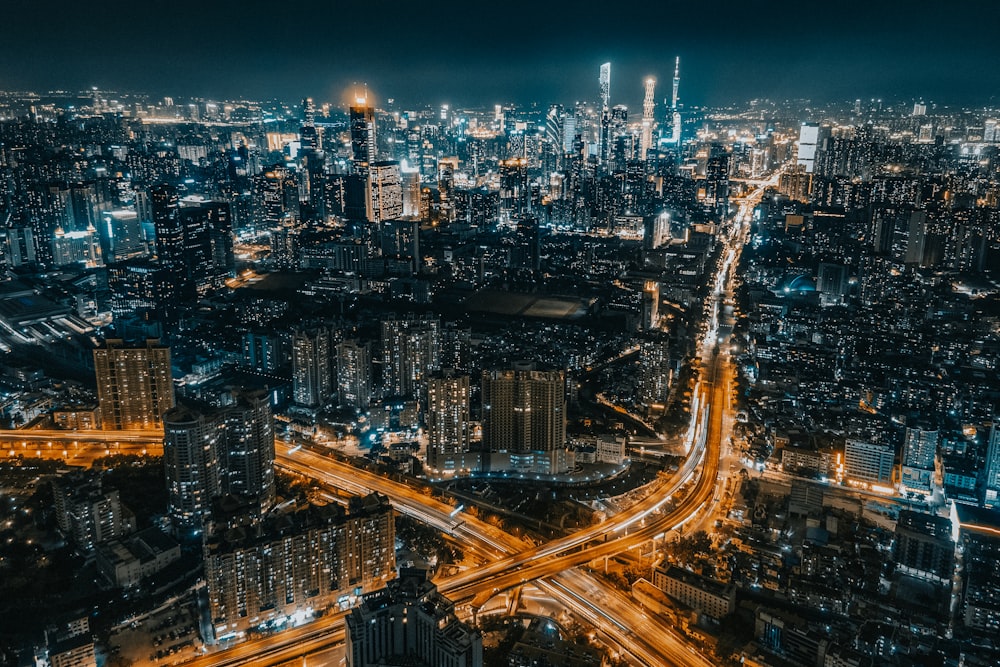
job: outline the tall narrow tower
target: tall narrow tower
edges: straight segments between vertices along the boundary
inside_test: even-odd
[[[599,79],[602,108],[602,112],[606,112],[610,106],[610,90],[611,68],[611,63],[608,62],[601,65]]]
[[[679,55],[675,61],[675,70],[673,79],[672,102],[671,106],[672,110],[672,130],[671,143],[680,144],[681,122],[680,113],[678,109],[678,96],[680,79],[679,72]]]
[[[652,134],[654,119],[655,100],[654,95],[655,79],[651,77],[646,79],[645,84],[645,96],[643,105],[642,132],[640,140],[640,160],[645,160],[652,141]]]
[[[599,143],[599,154],[603,163],[607,162],[609,150],[609,145],[611,140],[609,128],[610,118],[610,92],[611,62],[601,64],[599,80],[600,85],[601,107]]]

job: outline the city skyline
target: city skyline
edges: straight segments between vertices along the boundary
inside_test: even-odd
[[[733,2],[716,3],[709,18],[701,8],[672,3],[650,7],[622,4],[598,17],[563,3],[539,7],[519,2],[504,7],[510,33],[483,40],[491,19],[455,3],[438,3],[419,12],[395,0],[379,3],[379,16],[400,17],[364,27],[372,18],[367,4],[303,2],[290,12],[269,12],[259,5],[172,3],[170,8],[135,8],[116,2],[99,15],[67,1],[6,8],[5,27],[0,30],[7,46],[0,56],[0,90],[108,89],[219,98],[301,98],[340,100],[356,85],[369,84],[378,102],[392,98],[412,104],[443,103],[466,106],[596,99],[596,67],[607,60],[614,63],[611,100],[639,109],[646,76],[667,83],[677,54],[682,58],[684,82],[680,100],[687,105],[721,105],[756,98],[788,99],[919,98],[963,105],[994,104],[1000,73],[981,65],[1000,58],[1000,46],[988,34],[1000,10],[964,0],[950,5],[952,15],[977,17],[966,26],[943,29],[929,3],[909,4],[905,11],[891,2],[851,3],[834,12],[779,4],[755,10]],[[87,35],[99,38],[104,48],[86,48]],[[669,99],[666,85],[661,87],[657,102]]]

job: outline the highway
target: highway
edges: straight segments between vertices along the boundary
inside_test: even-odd
[[[437,582],[440,590],[458,603],[480,606],[498,593],[531,581],[626,650],[641,664],[690,665],[701,667],[712,665],[658,618],[648,616],[626,597],[606,583],[574,568],[591,561],[635,548],[685,524],[713,505],[718,492],[720,466],[733,370],[725,344],[731,325],[726,320],[726,307],[732,293],[733,270],[749,229],[750,217],[766,186],[777,182],[777,175],[741,200],[714,277],[714,289],[706,307],[706,330],[700,345],[701,371],[693,402],[689,455],[678,471],[658,485],[645,498],[602,523],[539,546],[532,546],[516,537],[411,487],[345,464],[311,450],[276,440],[276,466],[357,495],[375,491],[388,496],[397,510],[453,536],[492,562]],[[29,456],[69,458],[82,465],[108,453],[162,453],[162,433],[153,432],[23,430],[0,432],[0,448]],[[212,653],[187,664],[194,665],[275,665],[343,642],[343,613],[331,613],[310,624]]]

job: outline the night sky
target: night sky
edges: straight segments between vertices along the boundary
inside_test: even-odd
[[[309,94],[318,101],[340,101],[353,82],[368,82],[380,101],[393,96],[400,104],[447,103],[460,106],[512,102],[568,102],[596,97],[599,63],[612,61],[612,102],[640,106],[644,76],[658,78],[657,98],[668,97],[674,55],[682,58],[681,100],[691,104],[720,104],[764,97],[827,100],[863,98],[907,99],[917,97],[944,103],[1000,106],[1000,4],[989,0],[939,2],[868,0],[771,2],[695,1],[682,3],[622,0],[595,3],[510,0],[480,2],[372,0],[191,2],[187,0],[89,1],[5,0],[0,8],[0,90],[78,89],[93,86],[161,95],[298,99]]]

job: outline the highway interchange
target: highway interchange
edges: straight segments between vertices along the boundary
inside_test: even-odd
[[[493,596],[531,582],[617,646],[634,664],[710,666],[714,663],[689,644],[662,618],[644,613],[629,597],[578,566],[658,540],[713,507],[726,481],[719,468],[725,444],[733,369],[728,352],[733,272],[750,225],[750,217],[766,186],[776,183],[777,174],[738,201],[715,274],[705,314],[706,327],[700,345],[701,370],[692,401],[692,427],[688,433],[688,453],[684,463],[670,478],[652,485],[651,493],[624,511],[596,525],[536,547],[414,487],[353,467],[309,448],[276,440],[276,466],[332,488],[356,494],[379,492],[389,497],[396,510],[449,534],[486,561],[480,566],[437,581],[440,590],[466,612],[475,611]],[[162,453],[162,437],[154,432],[80,431],[67,438],[66,431],[48,430],[0,431],[0,449],[12,454],[63,458],[75,465],[89,465],[94,459],[111,453]],[[343,642],[344,612],[326,614],[309,624],[211,652],[188,665],[275,665]]]

